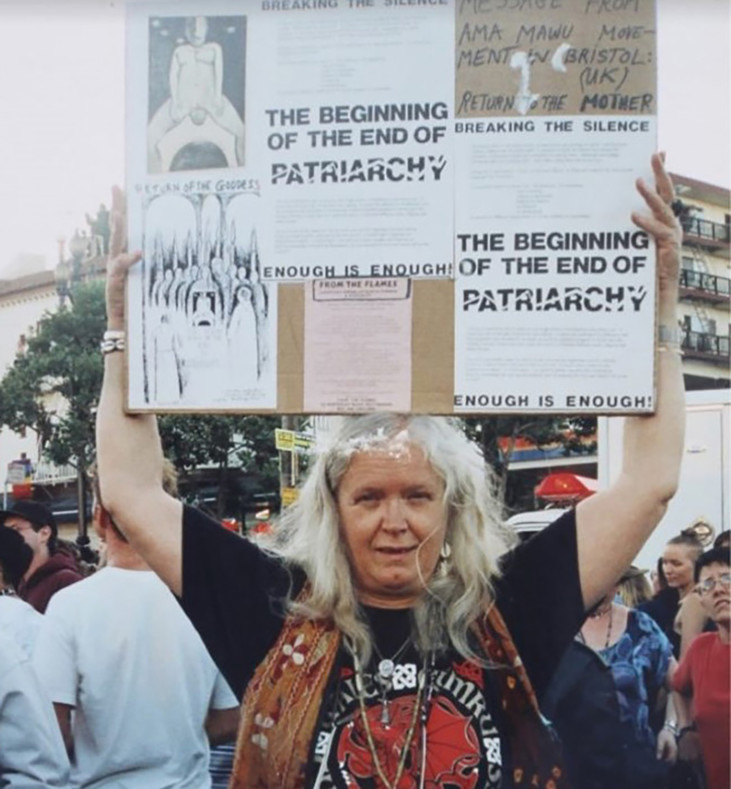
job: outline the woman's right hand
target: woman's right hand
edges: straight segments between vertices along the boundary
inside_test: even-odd
[[[140,260],[142,256],[141,252],[127,253],[126,248],[126,203],[124,194],[121,188],[114,186],[112,192],[111,230],[109,253],[107,265],[106,294],[107,328],[111,330],[121,330],[125,328],[125,286],[128,272],[131,267]]]

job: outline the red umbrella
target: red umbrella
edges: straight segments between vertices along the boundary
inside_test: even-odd
[[[597,492],[598,484],[596,479],[565,472],[560,472],[547,475],[534,489],[535,496],[550,501],[579,501]]]

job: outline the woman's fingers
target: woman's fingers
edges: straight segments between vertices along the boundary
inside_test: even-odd
[[[111,229],[108,273],[112,275],[122,272],[126,274],[129,268],[142,258],[139,251],[130,254],[126,253],[126,201],[124,193],[117,185],[112,188],[112,202]]]
[[[659,154],[654,154],[651,158],[651,164],[655,181],[657,192],[661,198],[667,205],[671,204],[675,197],[674,188],[670,177],[665,168],[665,154],[663,152]]]
[[[114,258],[120,255],[124,251],[126,243],[126,204],[123,191],[117,186],[113,186],[112,191],[112,200],[110,250],[110,258]]]
[[[632,212],[632,221],[642,229],[649,233],[658,241],[668,241],[679,245],[681,236],[680,226],[671,206],[674,196],[672,181],[664,167],[664,154],[653,154],[651,164],[655,181],[655,187],[650,186],[642,177],[636,180],[636,187],[651,213]]]

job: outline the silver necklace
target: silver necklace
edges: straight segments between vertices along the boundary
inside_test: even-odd
[[[410,723],[399,758],[396,774],[393,783],[388,780],[380,763],[372,732],[367,717],[365,699],[364,675],[356,653],[353,653],[355,673],[355,683],[363,726],[376,773],[387,789],[396,789],[404,770],[409,747],[416,732],[417,725],[421,724],[421,773],[419,777],[419,788],[424,789],[427,745],[426,730],[428,716],[434,689],[434,653],[430,652],[424,659],[422,668],[418,671],[417,690]],[[402,644],[394,658],[406,648]],[[383,723],[383,714],[380,721]]]
[[[396,662],[406,650],[411,642],[411,636],[409,635],[395,653],[390,657],[385,657],[374,641],[373,646],[379,660],[377,668],[379,677],[384,680],[390,680],[394,673]]]
[[[404,642],[390,658],[384,657],[374,640],[373,646],[380,660],[377,667],[377,672],[374,676],[374,681],[380,690],[381,696],[381,715],[380,722],[385,726],[390,726],[391,721],[390,714],[388,693],[392,690],[393,680],[393,676],[395,672],[396,662],[406,650],[411,642],[411,636],[409,635]]]

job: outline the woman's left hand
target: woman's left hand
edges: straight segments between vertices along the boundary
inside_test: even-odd
[[[682,228],[671,206],[675,197],[673,185],[664,165],[664,154],[653,154],[651,164],[655,180],[654,188],[641,179],[636,180],[636,188],[644,199],[650,211],[649,215],[643,212],[633,212],[632,219],[636,225],[647,232],[655,240],[657,257],[658,286],[660,293],[670,289],[674,296],[678,286],[680,259],[680,251],[682,244]]]
[[[657,739],[657,745],[656,754],[658,759],[669,763],[674,764],[677,758],[677,754],[678,750],[675,735],[670,731],[663,727],[659,733]]]

